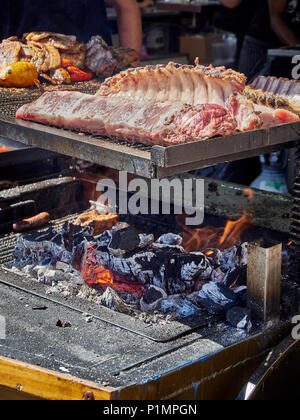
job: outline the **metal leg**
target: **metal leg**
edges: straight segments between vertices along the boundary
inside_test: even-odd
[[[291,246],[291,264],[290,277],[294,280],[300,284],[300,141],[297,146],[296,159],[296,177],[293,191],[294,203],[292,218],[291,229],[291,241],[293,242]]]

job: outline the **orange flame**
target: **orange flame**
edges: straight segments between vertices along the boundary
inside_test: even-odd
[[[249,187],[244,189],[244,194],[250,199],[248,200],[253,200],[254,196],[254,191]]]
[[[225,227],[216,228],[210,226],[198,229],[190,229],[178,218],[178,223],[184,230],[181,234],[183,238],[183,247],[188,252],[203,251],[210,248],[217,248],[223,251],[232,247],[236,244],[240,242],[243,234],[252,224],[252,218],[246,213],[244,213],[241,218],[236,221],[228,221]],[[206,255],[211,256],[214,251],[208,251]]]
[[[209,251],[205,253],[206,256],[210,256],[214,254],[214,251]]]

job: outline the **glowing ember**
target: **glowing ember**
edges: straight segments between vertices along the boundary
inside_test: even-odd
[[[98,264],[94,258],[93,252],[95,248],[94,246],[89,246],[83,267],[83,269],[81,270],[83,278],[87,284],[91,287],[96,288],[101,288],[104,292],[108,286],[120,292],[129,294],[137,293],[139,297],[142,297],[146,291],[146,287],[138,283],[128,282],[125,277],[112,272],[104,267]]]
[[[206,256],[210,256],[214,254],[214,252],[213,251],[209,251],[205,253]]]

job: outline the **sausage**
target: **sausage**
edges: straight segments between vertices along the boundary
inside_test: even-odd
[[[50,217],[49,213],[45,212],[43,212],[33,217],[26,219],[24,219],[20,221],[13,224],[13,230],[16,232],[23,232],[41,227],[45,225],[50,221]]]

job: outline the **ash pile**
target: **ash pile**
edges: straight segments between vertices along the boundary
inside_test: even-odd
[[[66,223],[58,233],[52,227],[45,231],[20,236],[13,254],[14,262],[6,267],[28,279],[44,283],[48,294],[59,293],[66,297],[74,296],[103,305],[115,311],[133,316],[147,323],[163,323],[175,320],[187,320],[199,313],[203,313],[221,316],[233,326],[239,329],[250,331],[252,324],[250,314],[246,307],[246,293],[247,242],[236,246],[222,252],[218,249],[208,249],[201,252],[186,252],[182,245],[182,236],[170,232],[155,239],[154,235],[141,234],[133,227],[125,223],[119,223],[97,236],[93,236],[93,229]]]

